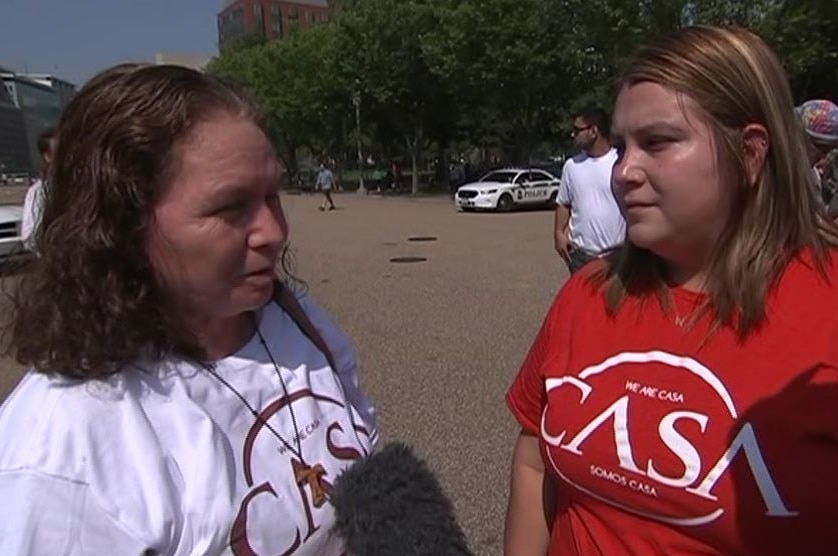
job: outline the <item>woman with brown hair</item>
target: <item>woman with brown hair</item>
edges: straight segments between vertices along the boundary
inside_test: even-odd
[[[44,218],[37,237],[40,257],[15,294],[11,348],[19,361],[33,368],[0,410],[0,554],[281,554],[340,555],[346,548],[331,530],[335,518],[328,496],[336,474],[369,451],[377,439],[374,410],[359,386],[354,348],[332,319],[306,295],[293,293],[287,267],[287,226],[280,195],[281,169],[255,109],[242,95],[210,76],[183,67],[122,65],[93,78],[73,99],[61,118]]]
[[[615,107],[613,136],[620,155],[613,171],[613,188],[627,218],[627,242],[615,255],[571,278],[559,293],[506,399],[522,427],[514,452],[504,545],[509,556],[578,555],[835,554],[838,549],[838,475],[838,388],[836,232],[812,193],[803,132],[795,114],[787,78],[775,54],[755,34],[739,28],[692,27],[675,32],[637,53],[621,81]]]

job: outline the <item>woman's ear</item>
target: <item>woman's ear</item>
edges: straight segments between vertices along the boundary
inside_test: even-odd
[[[767,130],[762,124],[748,124],[743,130],[742,134],[743,156],[749,184],[752,188],[756,184],[762,172],[770,145],[770,138]]]

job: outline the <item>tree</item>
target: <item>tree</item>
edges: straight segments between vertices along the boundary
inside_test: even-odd
[[[768,7],[772,0],[752,0],[745,2],[738,0],[690,0],[685,6],[686,24],[735,25],[751,28],[756,28],[765,16]]]
[[[342,142],[346,128],[345,121],[349,114],[348,99],[343,99],[341,86],[330,77],[331,33],[329,24],[294,32],[281,41],[241,43],[225,48],[211,64],[209,70],[238,84],[249,92],[265,112],[271,138],[292,179],[298,175],[297,153],[300,147],[307,146],[313,151],[328,152]]]
[[[339,28],[335,38],[340,55],[335,65],[341,80],[350,92],[357,88],[366,107],[365,114],[373,117],[385,143],[391,137],[399,137],[411,159],[413,194],[419,191],[419,162],[430,135],[445,135],[440,129],[455,123],[453,98],[437,76],[427,65],[423,48],[426,35],[439,24],[433,0],[365,0],[346,4],[336,21]]]
[[[440,5],[441,21],[425,48],[433,69],[445,79],[446,86],[455,92],[461,104],[469,107],[464,122],[473,139],[507,146],[510,160],[519,163],[526,163],[535,144],[565,129],[573,113],[585,105],[594,103],[609,107],[613,99],[615,81],[624,63],[640,43],[659,32],[676,28],[681,23],[685,0],[451,0]]]
[[[297,172],[296,154],[304,146],[317,155],[347,147],[354,122],[351,98],[360,94],[366,135],[376,140],[385,156],[409,155],[413,169],[413,192],[418,191],[419,163],[429,144],[435,143],[441,158],[449,142],[503,149],[509,162],[528,163],[536,147],[563,137],[573,113],[591,102],[610,108],[619,75],[637,47],[659,35],[693,23],[745,25],[758,31],[777,50],[787,68],[797,101],[815,97],[834,98],[838,87],[838,0],[515,0],[344,0],[333,22],[300,30],[275,43],[256,36],[226,47],[210,69],[245,86],[267,111],[272,138],[291,175]]]
[[[566,68],[561,62],[562,48],[550,28],[549,2],[536,0],[455,0],[439,3],[440,22],[426,37],[423,49],[431,67],[444,81],[445,87],[452,91],[461,105],[467,107],[462,124],[476,142],[505,147],[513,161],[524,161],[558,108],[570,94],[562,84],[566,77]]]
[[[838,3],[834,0],[776,0],[769,3],[757,29],[777,51],[784,63],[789,74],[793,92],[798,102],[814,98],[825,98],[835,100],[838,95],[838,15]]]

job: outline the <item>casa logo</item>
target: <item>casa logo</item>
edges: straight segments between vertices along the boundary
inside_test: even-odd
[[[753,488],[764,504],[765,516],[776,518],[794,517],[798,514],[785,503],[780,489],[760,448],[757,433],[750,423],[741,422],[731,394],[715,373],[694,359],[659,351],[619,353],[599,364],[585,368],[577,375],[545,379],[547,402],[541,421],[541,437],[547,445],[547,458],[557,474],[573,487],[608,504],[648,518],[679,526],[699,526],[715,522],[734,502],[723,495],[731,492],[731,466],[747,473],[747,488]]]
[[[362,421],[355,410],[339,399],[304,389],[279,398],[263,409],[245,437],[243,449],[243,472],[248,491],[241,503],[230,534],[230,548],[234,556],[261,556],[267,554],[291,555],[306,548],[307,543],[314,543],[327,552],[337,541],[323,524],[332,514],[329,497],[335,475],[354,461],[367,455],[371,444],[369,431],[358,423]],[[295,405],[299,415],[316,415],[312,407],[316,403],[322,410],[319,416],[300,424],[297,435],[288,434],[285,442],[279,440],[269,429],[282,430],[278,416],[291,413],[286,407]],[[310,461],[302,461],[289,447],[299,446]],[[268,536],[275,546],[258,546]],[[250,539],[251,528],[260,532],[256,539]],[[346,418],[351,410],[354,420]],[[271,455],[266,461],[265,454]]]

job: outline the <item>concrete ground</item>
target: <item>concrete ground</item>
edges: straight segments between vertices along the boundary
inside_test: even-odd
[[[498,214],[457,213],[448,197],[363,197],[347,194],[335,195],[339,210],[325,213],[318,212],[319,196],[287,195],[284,200],[291,227],[291,240],[296,252],[297,274],[306,282],[313,297],[330,311],[356,343],[362,367],[362,381],[379,408],[384,439],[410,442],[437,472],[457,511],[475,554],[482,556],[500,556],[511,449],[518,428],[504,405],[504,394],[519,367],[553,297],[568,275],[552,247],[552,211],[533,211]],[[0,400],[20,377],[21,369],[8,359],[0,360]],[[392,263],[391,258],[420,256],[425,262]],[[411,242],[414,236],[432,236],[437,241]]]

